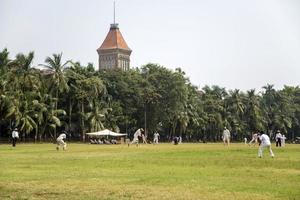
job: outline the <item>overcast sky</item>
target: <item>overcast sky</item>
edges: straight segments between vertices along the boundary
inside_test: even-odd
[[[116,0],[116,20],[127,43],[133,51],[131,57],[131,66],[139,67],[150,62],[159,64],[171,69],[181,67],[194,85],[202,87],[206,85],[217,85],[231,89],[237,88],[244,90],[255,88],[259,90],[268,83],[274,84],[276,88],[281,88],[285,85],[291,85],[295,86],[300,84],[300,0]],[[113,0],[0,0],[0,49],[7,47],[13,57],[20,52],[27,53],[31,50],[35,52],[34,64],[43,63],[46,57],[56,53],[63,52],[64,58],[79,61],[83,64],[91,62],[97,67],[98,56],[96,50],[100,46],[109,30],[110,25],[113,21]]]

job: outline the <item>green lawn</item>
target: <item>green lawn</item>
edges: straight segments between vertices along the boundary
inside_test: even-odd
[[[176,146],[171,144],[143,145],[139,147],[122,145],[106,145],[68,144],[68,150],[56,152],[54,144],[18,144],[15,149],[8,145],[0,145],[0,199],[119,199],[216,199],[220,200],[233,199],[300,199],[300,145],[288,145],[284,148],[272,147],[276,157],[272,159],[265,150],[263,159],[257,158],[257,147],[250,147],[240,144],[232,144],[229,148],[219,144],[184,144]]]

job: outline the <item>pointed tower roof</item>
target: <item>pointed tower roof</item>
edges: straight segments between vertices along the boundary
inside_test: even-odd
[[[114,24],[116,23],[113,24],[112,23],[109,31],[104,41],[100,47],[99,46],[98,51],[100,50],[115,49],[121,49],[131,51],[131,50],[128,46],[123,37],[118,27],[118,24]]]

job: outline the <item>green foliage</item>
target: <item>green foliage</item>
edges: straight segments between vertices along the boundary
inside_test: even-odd
[[[203,140],[217,141],[221,139],[221,135],[224,125],[228,127],[232,133],[234,140],[240,140],[245,137],[250,137],[251,133],[258,130],[264,130],[272,136],[277,129],[281,130],[290,140],[300,135],[300,87],[286,86],[281,90],[275,90],[273,85],[267,84],[260,93],[253,90],[243,92],[237,89],[228,91],[224,88],[217,86],[207,86],[200,88],[194,87],[181,69],[171,70],[163,66],[151,63],[138,68],[125,71],[118,70],[120,69],[96,71],[90,62],[85,66],[78,62],[63,61],[62,54],[55,54],[45,59],[45,64],[39,64],[47,70],[40,70],[32,66],[34,51],[27,54],[18,54],[15,59],[10,59],[8,49],[3,49],[0,54],[0,127],[7,136],[12,128],[19,127],[23,136],[32,138],[34,132],[34,139],[50,138],[55,139],[57,131],[66,130],[71,133],[74,140],[85,139],[85,132],[101,130],[107,128],[117,131],[129,133],[130,138],[137,128],[143,127],[149,139],[151,139],[155,131],[159,131],[162,140],[171,140],[173,136],[181,136],[188,141]]]

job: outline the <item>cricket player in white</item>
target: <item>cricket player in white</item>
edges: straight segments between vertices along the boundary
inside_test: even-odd
[[[245,136],[244,140],[244,144],[247,145],[247,138]]]
[[[271,148],[271,144],[269,136],[263,133],[260,137],[259,135],[259,140],[260,138],[261,143],[259,147],[258,153],[258,157],[261,158],[263,155],[263,150],[266,148],[268,148],[269,152],[271,157],[273,158],[274,156],[273,152]]]
[[[223,138],[224,146],[227,142],[227,146],[229,146],[230,142],[230,132],[225,126],[224,128],[223,134]]]
[[[283,148],[285,145],[285,140],[287,139],[285,135],[283,134],[281,139],[282,143]]]
[[[153,144],[158,144],[158,140],[160,136],[158,132],[155,132],[154,135]]]
[[[15,147],[17,142],[17,140],[19,137],[18,129],[16,128],[15,128],[12,133],[12,146]]]
[[[56,149],[59,150],[60,148],[60,146],[62,146],[64,151],[65,150],[66,150],[67,145],[65,141],[63,140],[66,139],[66,135],[67,134],[63,133],[62,134],[61,133],[57,139],[57,145]]]
[[[139,129],[134,133],[134,137],[131,143],[129,144],[134,144],[135,143],[138,147],[139,142],[139,138],[137,138],[142,136],[143,129],[141,128]]]
[[[249,144],[249,147],[252,143],[253,141],[254,143],[254,147],[257,143],[258,134],[257,133],[253,133],[251,141],[247,144]]]

